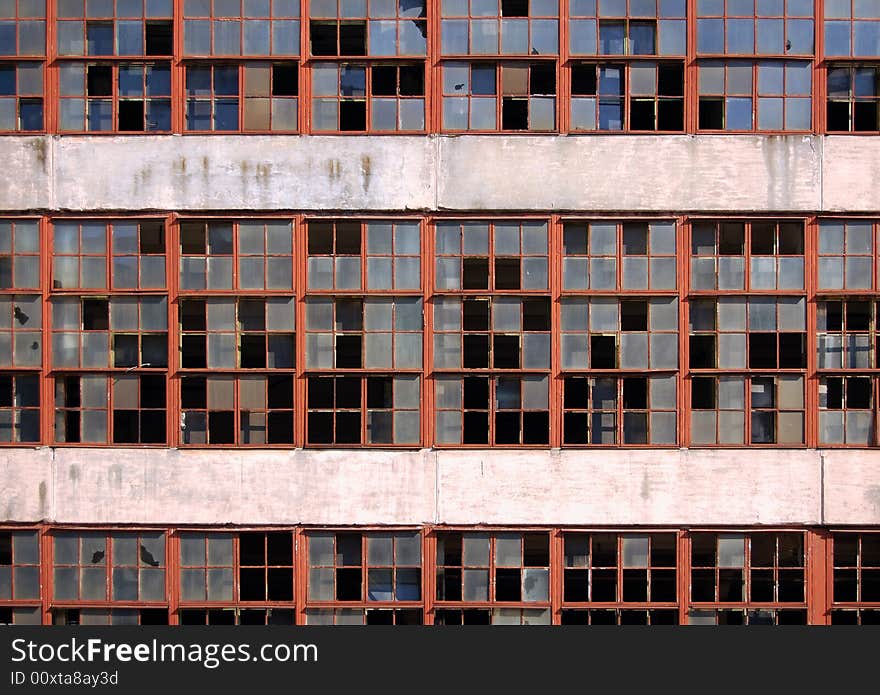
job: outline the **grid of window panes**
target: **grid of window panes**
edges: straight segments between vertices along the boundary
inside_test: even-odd
[[[686,0],[447,0],[319,0],[306,6],[296,0],[52,0],[5,0],[0,7],[0,132],[42,131],[48,123],[60,132],[328,132],[523,131],[554,132],[564,123],[568,131],[686,132],[690,130],[756,132],[880,132],[876,60],[880,57],[880,9],[873,0],[824,0],[822,17],[814,0],[695,0],[691,18]],[[62,78],[54,103],[45,105],[47,34]],[[824,125],[812,119],[813,72],[827,82]],[[685,56],[696,56],[696,94],[685,83]],[[300,75],[315,86],[300,118]],[[172,90],[168,74],[174,66],[183,67],[188,77]],[[436,115],[425,112],[433,82],[437,82]],[[172,103],[183,110],[185,118],[171,118]],[[560,63],[561,39],[569,62]],[[821,56],[814,39],[821,32]]]
[[[242,531],[237,533],[183,532],[179,534],[179,597],[178,624],[189,625],[237,624],[242,625],[290,625],[295,624],[294,533],[287,531]]]
[[[807,304],[804,273],[805,233],[803,222],[733,220],[729,221],[693,221],[691,231],[690,294],[688,301],[688,393],[690,401],[690,440],[693,445],[725,445],[754,444],[803,445],[806,432]],[[788,293],[783,295],[766,296],[774,292]]]
[[[561,623],[565,625],[637,624],[646,625],[679,624],[677,580],[677,539],[674,533],[636,534],[567,532],[563,535],[564,557]]]
[[[880,535],[876,528],[702,530],[622,527],[618,529],[481,527],[343,528],[120,528],[101,526],[85,529],[43,524],[0,528],[0,624],[211,624],[423,624],[678,624],[803,624],[810,623],[876,624],[880,615]]]
[[[421,624],[423,619],[422,535],[417,529],[379,532],[333,531],[307,533],[308,557],[308,585],[305,624]]]
[[[435,224],[433,322],[433,354],[436,442],[445,445],[548,445],[550,441],[550,386],[552,303],[549,293],[549,226],[546,220],[444,222]]]
[[[307,225],[307,295],[305,299],[305,360],[307,399],[305,444],[315,446],[364,444],[375,446],[415,446],[421,441],[421,405],[424,340],[424,305],[421,274],[421,229],[419,221],[366,220],[311,220]]]
[[[807,605],[805,536],[802,532],[716,533],[690,533],[690,587],[688,624],[748,625],[807,624]]]
[[[21,625],[42,623],[40,560],[41,539],[39,531],[31,529],[6,530],[0,530],[0,625],[7,624]]]
[[[436,576],[434,624],[445,625],[478,624],[510,625],[551,624],[550,595],[550,535],[545,531],[517,533],[444,531],[436,533]]]
[[[871,533],[841,532],[831,534],[832,558],[832,599],[831,624],[854,624],[864,625],[880,623],[880,534]]]
[[[0,131],[42,131],[44,127],[44,64],[34,61],[22,62],[11,62],[0,62]]]

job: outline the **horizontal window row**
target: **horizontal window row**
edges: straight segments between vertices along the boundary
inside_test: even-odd
[[[633,531],[444,529],[244,530],[89,529],[82,530],[18,528],[0,530],[0,624],[167,624],[171,614],[179,624],[292,624],[300,619],[309,624],[421,624],[428,610],[435,624],[707,624],[805,624],[808,610],[821,622],[836,624],[876,624],[880,585],[880,535],[875,530],[834,532],[789,530],[739,531]],[[828,595],[828,605],[812,606],[814,597]],[[822,547],[814,557],[810,543],[822,539]],[[49,602],[44,620],[42,600]]]
[[[47,107],[55,111],[58,132],[168,133],[177,130],[172,113],[182,113],[183,132],[423,133],[434,129],[426,105],[430,86],[425,61],[313,62],[304,68],[295,60],[274,59],[237,61],[187,61],[181,86],[172,88],[172,64],[169,60],[111,61],[77,60],[58,63],[60,89],[56,101],[47,102],[44,64],[36,61],[0,62],[0,132],[39,132],[48,128]],[[683,61],[574,61],[560,69],[554,61],[494,60],[469,61],[443,60],[436,76],[441,94],[437,108],[442,132],[560,132],[564,115],[568,132],[691,132],[687,111],[696,111],[696,132],[813,132],[818,126],[813,117],[813,66],[808,60],[699,60],[696,102],[689,98]],[[822,75],[827,77],[824,128],[828,132],[880,132],[880,65],[831,63]],[[307,74],[312,86],[305,110],[300,108],[300,82]],[[561,77],[567,72],[571,95],[560,92]]]
[[[238,0],[201,0],[182,4],[183,55],[299,55],[300,21],[307,21],[311,55],[425,55],[428,11],[440,13],[440,54],[559,53],[559,21],[567,22],[571,54],[686,54],[687,18],[686,0],[602,0],[580,0],[569,5],[566,18],[556,0],[460,0],[438,3],[379,0],[344,2],[332,0],[310,3],[307,17],[296,0],[245,2]],[[874,56],[880,51],[880,11],[869,2],[828,1],[822,18],[816,15],[814,0],[700,0],[690,21],[695,26],[697,54],[813,55],[815,21],[822,27],[826,56]],[[139,55],[146,51],[170,56],[174,9],[171,0],[84,3],[80,0],[57,0],[54,4],[58,55]],[[5,5],[0,28],[6,55],[44,55],[46,51],[46,1],[18,1]]]

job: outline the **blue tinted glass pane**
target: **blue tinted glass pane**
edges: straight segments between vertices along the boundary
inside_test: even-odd
[[[143,66],[126,66],[124,65],[119,67],[119,72],[118,87],[120,96],[141,96],[143,92]]]
[[[783,98],[760,98],[758,105],[758,128],[762,130],[781,130],[783,127]]]
[[[171,88],[170,81],[170,68],[165,66],[146,66],[146,92],[148,96],[165,95],[170,95]]]
[[[16,70],[14,65],[0,65],[0,95],[16,95]]]
[[[854,0],[853,5],[853,14],[854,18],[871,18],[876,19],[880,18],[880,8],[875,0]]]
[[[621,101],[613,100],[600,99],[599,106],[599,130],[622,130],[622,116],[623,110]]]
[[[785,52],[785,22],[780,19],[758,19],[758,53],[765,55],[779,55]]]
[[[141,22],[137,21],[117,21],[118,43],[118,55],[140,55],[144,53],[143,34],[143,26]]]
[[[648,25],[633,23],[630,26],[630,31],[631,53],[635,55],[651,55],[656,52],[655,43],[655,28],[653,24]]]
[[[441,24],[441,41],[442,53],[445,55],[462,55],[467,54],[468,40],[468,24],[467,20],[443,20]]]
[[[211,52],[210,22],[205,20],[186,20],[184,23],[184,53],[191,55],[209,55]]]
[[[825,21],[825,45],[824,49],[826,55],[835,56],[848,56],[851,54],[850,41],[850,26],[849,22],[845,22]]]
[[[87,55],[113,55],[113,28],[112,24],[87,24]]]
[[[854,43],[853,56],[876,56],[880,55],[880,22],[864,22],[856,21],[854,24]]]
[[[825,0],[824,9],[824,14],[825,18],[849,18],[851,15],[851,0]]]
[[[626,16],[627,8],[627,4],[626,0],[599,0],[599,12],[600,16],[613,17],[621,17]]]
[[[402,55],[426,55],[427,51],[427,41],[426,37],[427,31],[425,22],[418,21],[406,21],[399,23],[400,35],[400,44],[399,53]]]
[[[758,17],[776,17],[783,16],[785,8],[783,0],[757,0],[756,13]]]
[[[211,130],[211,103],[208,101],[201,101],[190,99],[187,104],[187,130],[206,131]]]
[[[786,0],[787,8],[787,14],[790,16],[796,16],[809,17],[813,15],[814,11],[814,4],[813,0]]]
[[[147,125],[146,129],[149,131],[167,131],[171,129],[171,109],[170,100],[151,100],[147,102]]]
[[[571,0],[570,5],[570,16],[596,16],[596,0]]]
[[[218,66],[214,68],[214,93],[217,95],[237,95],[239,90],[238,77],[238,66],[226,66],[222,67]]]
[[[570,27],[571,31],[570,38],[570,53],[582,55],[596,54],[597,50],[596,20],[570,20]]]
[[[274,55],[298,55],[300,50],[299,47],[299,23],[295,21],[277,20],[272,22],[272,48],[271,53]]]
[[[790,54],[799,54],[804,55],[813,53],[814,41],[814,29],[812,20],[789,20],[787,23],[787,40],[790,45],[786,47]]]
[[[660,0],[659,9],[659,16],[667,18],[681,18],[686,17],[686,0]]]
[[[88,130],[93,131],[106,131],[112,129],[112,102],[108,100],[90,100],[88,106]]]
[[[659,49],[658,53],[662,55],[686,55],[686,30],[687,24],[685,20],[661,20],[659,23]]]
[[[214,130],[238,130],[238,99],[217,99],[215,103]]]
[[[253,20],[244,22],[244,44],[243,55],[269,55],[270,51],[270,24],[268,20]]]
[[[471,84],[472,94],[477,95],[494,95],[496,92],[496,75],[494,66],[480,66],[474,65],[471,71]]]
[[[864,97],[873,97],[878,96],[877,87],[877,74],[874,68],[863,68],[855,70],[854,83],[854,92],[855,96]],[[829,85],[832,83],[829,75]]]
[[[621,22],[600,22],[599,29],[599,50],[600,54],[617,55],[624,53],[624,41],[625,35],[624,24]]]
[[[797,99],[788,99],[786,102],[784,127],[788,130],[809,130],[811,127],[811,100],[799,98]]]
[[[365,68],[344,66],[341,68],[340,83],[340,93],[344,96],[364,96],[366,79],[365,74]]]
[[[20,104],[20,126],[22,130],[28,131],[43,130],[43,111],[42,100],[22,100]]]
[[[720,16],[724,14],[724,0],[698,0],[697,7],[697,12],[698,16]]]
[[[783,63],[777,62],[767,62],[759,64],[758,73],[758,93],[761,95],[780,95],[784,93],[784,70]]]
[[[750,130],[752,127],[752,100],[749,98],[728,98],[726,101],[726,121],[725,128],[731,130]]]
[[[0,23],[0,55],[16,55],[16,35],[15,22],[11,21],[4,21]]]
[[[809,63],[800,64],[796,63],[787,65],[785,72],[785,94],[790,95],[811,95],[811,87],[812,69]]]
[[[599,72],[599,95],[623,95],[623,89],[622,68],[608,67],[602,67]]]
[[[727,15],[730,17],[742,17],[751,16],[754,11],[754,0],[727,0]]]
[[[727,40],[727,45],[726,50],[729,53],[744,54],[752,54],[754,51],[754,24],[752,20],[736,19],[729,19],[726,26]]]
[[[186,74],[186,89],[188,95],[209,95],[211,92],[211,69],[206,67],[204,68],[198,67],[188,67]]]
[[[697,50],[701,53],[719,54],[724,52],[724,22],[720,19],[703,19],[698,20],[697,33]]]

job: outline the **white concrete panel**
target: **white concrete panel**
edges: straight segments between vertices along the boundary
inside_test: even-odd
[[[208,210],[215,209],[268,210],[277,209],[315,210],[338,209],[381,210],[429,209],[434,204],[433,177],[433,143],[425,137],[362,137],[234,136],[78,137],[54,138],[56,194],[55,205],[58,209],[85,210],[116,209]]]
[[[820,482],[819,459],[815,451],[763,451],[758,452],[693,450],[669,451],[621,450],[617,451],[511,452],[450,452],[442,457],[439,466],[439,518],[446,523],[630,525],[694,525],[813,524],[820,519]]]
[[[0,210],[34,210],[54,208],[54,190],[55,172],[53,166],[53,143],[51,138],[46,136],[0,137],[0,166],[2,170],[0,189]]]
[[[0,519],[10,521],[38,521],[51,518],[53,511],[53,500],[54,488],[52,450],[47,448],[25,449],[0,449]]]
[[[851,450],[827,450],[823,452],[824,460],[824,522],[829,525],[861,525],[880,524],[880,451]]]
[[[816,450],[762,450],[748,453],[736,450],[500,451],[235,451],[69,448],[0,451],[0,482],[7,495],[0,509],[1,521],[36,521],[43,518],[62,523],[249,524],[456,524],[691,525],[820,524],[823,518],[822,465]],[[826,454],[824,501],[830,523],[880,524],[880,452],[833,452]]]
[[[0,158],[14,174],[0,191],[0,210],[50,209],[80,211],[121,210],[449,210],[488,211],[511,210],[656,211],[816,211],[821,205],[822,138],[798,136],[705,135],[470,136],[148,136],[52,136],[0,139]],[[825,164],[831,201],[854,210],[880,207],[872,173],[880,165],[862,149],[866,142],[874,151],[878,145],[865,138],[832,138],[839,143]]]
[[[317,524],[349,523],[410,524],[429,522],[433,518],[435,477],[431,457],[426,458],[419,452],[377,452],[371,455],[353,452],[148,450],[138,449],[93,450],[72,448],[56,450],[55,507],[51,519],[63,523],[173,523],[294,524],[302,522]]]
[[[636,136],[593,135],[589,136],[469,136],[440,138],[439,191],[438,209],[504,209],[622,211],[702,211],[725,210],[760,211],[811,211],[820,207],[820,152],[814,138],[799,136]]]
[[[880,143],[876,137],[856,136],[826,136],[824,140],[823,193],[823,210],[831,212],[880,212]]]

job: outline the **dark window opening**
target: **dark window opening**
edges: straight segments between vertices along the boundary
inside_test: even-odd
[[[713,368],[715,365],[715,335],[691,335],[689,338],[689,363],[691,368]]]
[[[828,101],[827,106],[827,126],[829,131],[850,131],[850,114],[849,112],[850,106],[849,102]]]
[[[489,365],[489,336],[485,334],[465,334],[463,337],[463,368],[487,368]]]
[[[856,101],[853,105],[854,112],[853,119],[853,130],[858,132],[873,131],[878,131],[878,108],[880,105],[877,101]]]
[[[550,299],[547,298],[522,299],[523,315],[523,331],[549,331],[551,322]]]
[[[777,335],[773,333],[750,333],[748,336],[748,363],[750,368],[777,368]]]
[[[616,368],[616,340],[615,336],[591,335],[589,352],[590,362],[590,367],[594,369],[612,369]]]
[[[656,130],[655,111],[655,103],[653,99],[649,100],[644,100],[632,99],[630,106],[630,129],[634,130],[651,131]]]
[[[643,300],[637,301],[623,301],[620,303],[621,319],[621,330],[626,331],[647,331],[648,327],[648,302]]]
[[[112,85],[113,81],[112,72],[112,67],[109,65],[89,65],[87,68],[87,96],[111,96],[113,89]]]
[[[310,24],[310,35],[311,53],[315,56],[334,56],[338,54],[337,37],[337,27],[336,23],[325,23],[312,21]]]
[[[362,335],[337,335],[335,339],[336,341],[336,368],[362,368]]]
[[[705,130],[720,130],[724,128],[724,99],[716,98],[699,97],[699,113],[698,117],[699,123],[699,128]]]
[[[501,369],[517,369],[520,365],[520,335],[495,335],[493,338],[493,367]]]
[[[272,96],[298,96],[298,66],[294,63],[278,63],[272,65]]]
[[[806,333],[779,333],[779,364],[780,368],[806,368]]]
[[[151,56],[169,56],[173,55],[173,22],[169,21],[155,22],[150,21],[146,22],[145,33],[146,55]]]
[[[691,381],[691,407],[694,409],[714,409],[716,406],[715,377],[694,377]]]
[[[105,299],[87,299],[82,301],[82,312],[83,330],[105,331],[109,329],[109,302]]]
[[[208,421],[209,441],[213,444],[230,444],[234,443],[235,434],[234,419],[234,413],[230,411],[209,411],[208,416]]]
[[[530,95],[556,95],[556,72],[554,63],[538,63],[531,65],[529,72],[529,91]]]
[[[501,16],[508,17],[529,17],[529,0],[501,0]]]
[[[345,100],[339,102],[340,131],[362,131],[366,130],[366,101]]]
[[[119,102],[118,109],[118,129],[121,131],[144,131],[144,102],[139,100],[124,100]]]
[[[462,259],[462,289],[488,289],[489,285],[489,262],[488,258],[478,258],[466,257]]]
[[[519,258],[496,258],[494,263],[495,281],[495,289],[520,289],[520,279],[521,275]]]
[[[339,39],[340,55],[349,56],[363,56],[367,55],[366,29],[366,22],[360,21],[354,22],[342,22],[339,26]]]
[[[525,130],[529,128],[528,117],[528,100],[523,98],[503,97],[502,104],[502,130]]]

